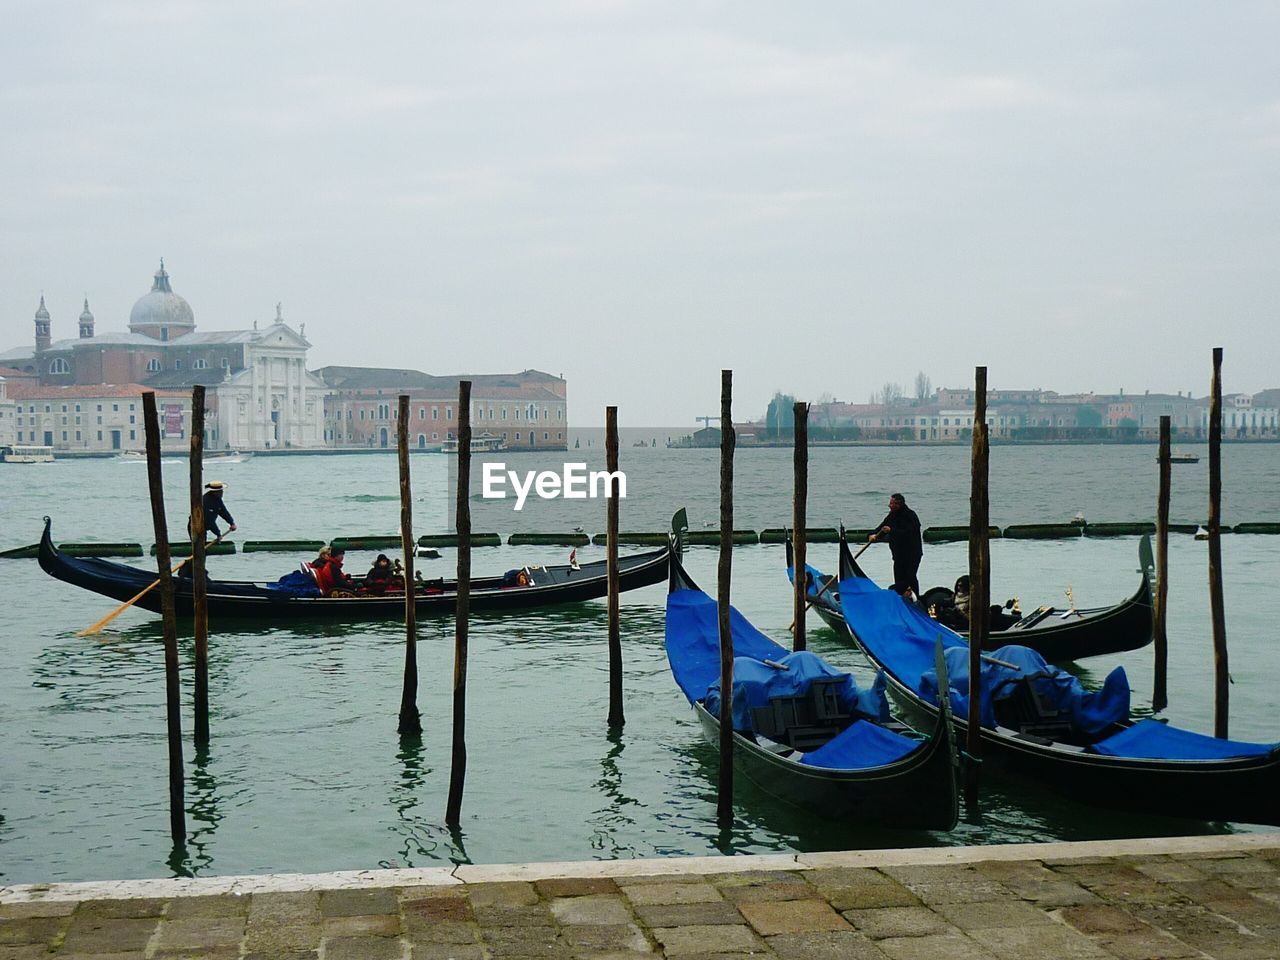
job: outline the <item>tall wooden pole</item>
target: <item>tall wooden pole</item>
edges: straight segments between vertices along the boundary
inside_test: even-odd
[[[175,603],[171,571],[171,560],[165,513],[161,464],[160,431],[154,392],[148,391],[142,395],[150,499],[155,536],[164,643],[171,835],[174,845],[184,845],[186,840],[183,749],[181,739],[180,690]]]
[[[1228,737],[1228,722],[1229,680],[1222,569],[1220,517],[1221,503],[1221,462],[1222,406],[1221,371],[1223,348],[1213,348],[1212,392],[1209,419],[1209,514],[1208,519],[1209,585],[1215,672],[1214,726],[1216,738]]]
[[[1160,430],[1158,459],[1159,471],[1159,484],[1156,533],[1156,592],[1153,630],[1154,656],[1153,711],[1158,712],[1167,707],[1167,674],[1168,652],[1167,629],[1168,567],[1168,543],[1171,488],[1171,416],[1160,416]]]
[[[454,827],[459,825],[467,762],[465,738],[466,693],[471,562],[471,521],[469,492],[471,457],[471,425],[470,421],[471,381],[459,381],[459,405],[456,516],[455,526],[458,538],[453,703],[452,760],[445,824]]]
[[[736,439],[732,421],[732,370],[722,370],[721,419],[720,517],[721,539],[719,551],[717,596],[720,655],[720,680],[721,692],[718,795],[717,812],[719,824],[725,828],[733,824],[733,726],[732,711],[733,689],[733,648],[730,617],[730,592],[733,540],[733,464]]]
[[[793,458],[794,478],[793,517],[793,564],[794,604],[793,621],[794,625],[793,651],[802,651],[806,649],[807,575],[807,503],[808,457],[807,434],[809,403],[797,401],[794,405],[794,454]]]
[[[194,385],[192,397],[189,475],[191,511],[190,530],[192,546],[191,567],[193,606],[193,633],[195,653],[194,700],[194,742],[198,752],[205,751],[210,743],[208,681],[208,623],[205,539],[206,535],[206,522],[203,509],[203,483],[202,466],[205,425],[205,385]]]
[[[976,367],[975,379],[974,420],[972,434],[969,552],[970,603],[969,656],[969,714],[967,720],[966,752],[969,756],[965,786],[966,806],[974,810],[978,797],[979,765],[981,761],[981,699],[982,695],[981,654],[988,635],[990,554],[988,537],[989,517],[988,482],[989,451],[986,419],[987,367]]]
[[[618,561],[619,499],[615,494],[607,497],[607,559],[608,591],[607,598],[610,701],[608,719],[609,728],[619,728],[625,724],[622,678],[623,667],[620,637],[620,612],[619,605],[620,583]],[[606,411],[606,469],[611,475],[619,470],[619,445],[616,406],[607,406]]]
[[[420,735],[422,731],[420,712],[416,704],[418,684],[418,670],[416,656],[416,593],[414,571],[414,556],[415,546],[412,527],[412,503],[409,458],[409,440],[410,398],[406,393],[398,396],[397,444],[398,448],[401,515],[401,533],[404,573],[405,605],[405,633],[406,639],[402,699],[399,712],[398,733],[402,735]]]

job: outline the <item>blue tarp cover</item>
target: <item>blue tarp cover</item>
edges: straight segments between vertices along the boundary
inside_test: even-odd
[[[1159,759],[1188,760],[1217,760],[1263,756],[1280,749],[1280,744],[1260,744],[1222,739],[1173,727],[1152,719],[1142,719],[1127,729],[1093,745],[1088,749],[1102,755]]]
[[[813,680],[823,678],[838,679],[837,696],[842,712],[860,714],[887,722],[889,715],[884,682],[882,678],[869,690],[860,690],[850,674],[838,670],[811,652],[802,651],[770,659],[786,669],[771,667],[760,660],[742,656],[734,657],[733,725],[736,730],[752,731],[751,708],[766,706],[771,698],[801,696],[808,692]],[[717,662],[717,679],[706,692],[704,704],[707,710],[717,717],[720,712],[720,687]]]
[[[816,596],[822,589],[826,575],[813,566],[806,564],[806,570],[809,576],[806,590],[807,596]],[[823,599],[831,597],[839,585],[828,588],[822,595]],[[794,584],[794,566],[787,566],[787,577]]]
[[[282,594],[289,597],[320,597],[321,593],[313,577],[299,570],[288,573],[274,583],[266,584],[265,588],[270,591]]]
[[[859,719],[822,747],[803,756],[801,762],[806,765],[831,769],[861,769],[889,764],[900,759],[921,746],[919,742],[866,721]]]

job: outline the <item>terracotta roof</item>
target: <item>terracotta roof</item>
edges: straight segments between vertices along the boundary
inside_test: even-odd
[[[189,396],[189,391],[156,389],[136,383],[53,386],[30,385],[18,382],[9,382],[9,392],[11,399],[26,400],[51,400],[68,399],[138,397],[144,392],[153,391],[159,396],[171,397],[180,396]]]

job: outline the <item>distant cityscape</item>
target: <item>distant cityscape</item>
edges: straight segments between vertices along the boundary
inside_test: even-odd
[[[239,329],[197,332],[194,310],[174,289],[162,260],[150,288],[131,308],[127,331],[99,332],[87,298],[77,320],[76,337],[54,340],[54,319],[41,294],[34,316],[32,342],[0,352],[0,445],[45,445],[65,454],[139,451],[144,445],[140,395],[149,390],[156,394],[164,446],[184,447],[190,439],[192,386],[206,386],[206,447],[212,450],[247,450],[395,448],[397,440],[399,394],[410,396],[409,444],[416,449],[439,449],[456,438],[458,382],[472,380],[472,436],[484,436],[511,449],[567,449],[567,381],[536,369],[508,374],[433,375],[415,369],[339,366],[308,370],[305,325],[290,326],[277,303],[274,318]]]
[[[1191,392],[1130,394],[1062,393],[1038,389],[988,389],[986,418],[991,439],[1007,441],[1137,441],[1158,439],[1160,418],[1169,415],[1174,439],[1187,441],[1207,439],[1210,397],[1194,397]],[[812,442],[896,441],[901,442],[965,442],[972,437],[975,392],[973,388],[932,388],[923,374],[918,377],[916,395],[907,397],[896,384],[887,384],[864,404],[822,397],[810,404],[807,429]],[[1280,439],[1280,388],[1270,388],[1255,394],[1233,393],[1222,396],[1223,436],[1232,440]],[[789,441],[794,430],[794,396],[777,393],[760,420],[735,423],[738,443],[753,444]],[[719,443],[720,430],[709,422],[700,430],[672,443],[678,446],[709,446]]]

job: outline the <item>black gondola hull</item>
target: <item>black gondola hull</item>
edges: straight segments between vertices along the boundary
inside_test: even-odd
[[[250,619],[258,621],[357,621],[403,618],[405,608],[404,596],[294,597],[268,590],[264,584],[232,581],[210,581],[207,600],[210,619]],[[607,595],[608,581],[605,560],[582,565],[576,570],[561,566],[534,569],[534,586],[501,587],[501,578],[473,578],[469,606],[474,611],[501,611],[535,608],[597,599]],[[98,558],[72,558],[58,551],[52,541],[50,525],[47,521],[39,552],[40,566],[52,577],[122,602],[130,600],[157,578],[152,571]],[[667,548],[619,558],[620,591],[625,591],[662,582],[667,576]],[[456,585],[446,580],[440,592],[418,593],[414,605],[419,616],[453,615],[456,607]],[[173,578],[177,615],[191,617],[193,610],[191,582],[179,576]],[[159,614],[161,601],[159,590],[154,588],[135,603],[138,608]]]

